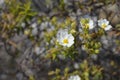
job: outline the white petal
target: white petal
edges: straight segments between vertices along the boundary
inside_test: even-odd
[[[98,26],[100,26],[100,28],[103,24],[108,25],[109,23],[110,22],[106,19],[102,19],[98,20]]]
[[[64,37],[68,35],[68,31],[69,30],[66,29],[58,31],[58,34],[63,37]]]
[[[109,30],[113,27],[110,25],[109,25],[105,28],[105,30]]]
[[[38,23],[34,23],[31,25],[32,28],[36,28],[37,24]]]
[[[61,42],[62,44],[63,38],[59,37],[61,38],[57,38],[57,40],[60,44]]]
[[[94,27],[95,26],[91,25],[90,24],[89,29],[93,29]]]
[[[71,47],[73,45],[74,41],[70,41],[67,45],[67,47]]]
[[[73,76],[71,76],[67,79],[70,80],[81,80],[81,78],[77,75]]]
[[[106,19],[103,19],[103,24],[104,24],[108,25],[109,23],[110,22]]]
[[[61,45],[66,47],[68,45],[63,43]]]
[[[68,38],[68,39],[73,40],[74,40],[74,38],[71,33],[70,35],[69,33]]]
[[[69,31],[67,29],[61,30],[63,29],[60,29],[57,34],[57,39],[62,39],[66,37],[67,37],[68,33],[67,31]]]
[[[94,24],[93,20],[90,20],[89,23],[89,29],[93,29],[94,28]]]
[[[108,25],[109,23],[109,21],[106,21],[105,24]]]

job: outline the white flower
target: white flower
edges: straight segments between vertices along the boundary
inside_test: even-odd
[[[110,30],[112,27],[113,26],[109,25],[109,21],[108,21],[105,19],[101,19],[99,20],[98,21],[98,26],[100,26],[102,28],[106,30]]]
[[[80,23],[83,29],[84,28],[93,29],[94,27],[94,21],[92,19],[88,18],[84,18],[80,20]]]
[[[40,54],[40,47],[35,47],[35,52],[36,54]]]
[[[71,76],[67,79],[70,80],[81,80],[81,78],[77,75],[73,75],[75,76]]]
[[[74,36],[73,38],[72,34],[68,34],[68,30],[66,29],[62,30],[62,29],[58,31],[57,36],[57,41],[58,41],[60,45],[67,47],[71,47],[73,45],[74,41]]]

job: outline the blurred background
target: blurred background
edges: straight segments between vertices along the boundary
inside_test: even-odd
[[[52,79],[57,76],[59,76],[64,78],[60,80],[65,80],[64,77],[64,70],[69,68],[68,74],[73,72],[74,71],[78,71],[83,78],[82,80],[120,80],[120,0],[0,0],[0,80],[56,80],[58,79]],[[52,60],[49,58],[44,58],[47,54],[49,49],[54,46],[54,41],[55,37],[50,37],[49,33],[56,29],[55,24],[60,25],[60,22],[64,22],[65,20],[70,18],[74,20],[80,19],[82,17],[88,17],[92,18],[95,22],[99,19],[102,18],[108,19],[113,28],[112,30],[108,31],[106,36],[101,36],[100,40],[103,45],[101,49],[99,54],[93,54],[90,56],[83,50],[79,47],[77,47],[78,53],[79,55],[74,58],[76,59],[73,60],[69,58],[64,58],[64,57],[60,55],[57,60]],[[51,71],[56,71],[56,74],[51,75]],[[53,21],[57,18],[56,22]],[[83,67],[78,68],[80,67],[79,66],[85,66]],[[57,74],[57,70],[58,68],[58,72]],[[86,78],[83,77],[86,76]]]

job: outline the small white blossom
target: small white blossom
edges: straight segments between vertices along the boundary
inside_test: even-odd
[[[92,19],[88,18],[83,18],[85,19],[81,19],[80,22],[82,28],[84,28],[93,29],[94,27],[94,21]]]
[[[110,30],[112,27],[113,26],[109,25],[109,21],[105,19],[102,19],[98,20],[98,26],[100,26],[102,28],[106,30]]]
[[[67,79],[70,80],[81,80],[81,78],[77,75],[73,75],[75,76],[71,76]]]
[[[35,47],[35,52],[36,54],[40,54],[40,47]]]
[[[68,34],[68,30],[66,29],[62,30],[62,29],[58,31],[57,36],[57,41],[58,41],[60,45],[67,47],[71,47],[74,43],[74,38],[72,34]]]
[[[74,67],[75,69],[79,69],[79,64],[78,63],[74,63]]]
[[[36,28],[37,27],[37,23],[33,23],[31,26],[32,28]]]

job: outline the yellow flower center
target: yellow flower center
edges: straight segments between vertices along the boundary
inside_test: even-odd
[[[106,28],[107,25],[106,24],[102,24],[102,27],[103,29]]]
[[[84,24],[81,26],[85,29],[89,29],[89,24]]]
[[[69,43],[68,42],[68,39],[64,39],[63,42],[65,44]]]
[[[89,28],[89,24],[85,24],[85,28],[88,29]]]

